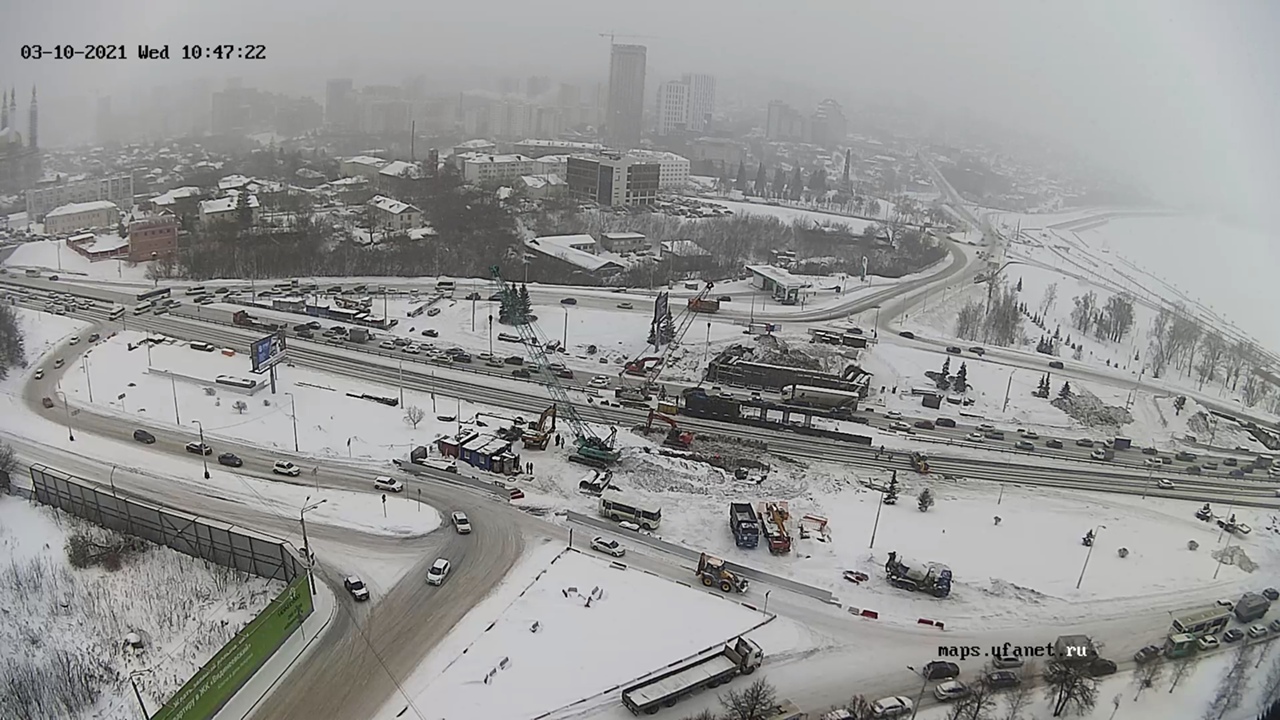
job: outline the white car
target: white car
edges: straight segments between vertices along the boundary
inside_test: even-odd
[[[1197,643],[1198,648],[1203,651],[1213,649],[1219,647],[1219,642],[1216,636],[1212,635],[1205,635],[1198,640]]]
[[[1149,458],[1144,459],[1144,465],[1151,467],[1160,467],[1163,463],[1157,458]]]
[[[640,531],[640,526],[634,522],[628,521],[622,521],[617,524],[620,528],[633,531]]]
[[[1232,611],[1234,608],[1234,601],[1227,599],[1220,599],[1216,601],[1216,605],[1226,608],[1228,611]]]
[[[451,569],[451,563],[446,559],[442,558],[438,558],[432,565],[427,572],[426,581],[429,585],[434,585],[438,586],[442,584],[448,575]]]
[[[1248,629],[1247,633],[1250,638],[1258,638],[1265,637],[1268,633],[1267,627],[1261,624],[1255,624]]]
[[[386,476],[377,476],[374,481],[374,488],[377,490],[383,490],[398,493],[404,491],[404,486],[403,482],[397,479]]]
[[[379,349],[384,349],[393,350],[397,348],[397,346],[393,340],[387,339],[389,340],[383,340],[379,345]]]
[[[44,376],[44,371],[42,368],[38,368],[35,372],[34,377],[35,380],[42,380]]]
[[[1162,478],[1157,481],[1157,487],[1164,489],[1174,489],[1175,485],[1172,481],[1166,478]]]
[[[370,596],[369,591],[362,579],[357,576],[353,575],[344,579],[344,586],[356,601],[367,601]]]
[[[996,430],[995,426],[988,423],[984,423],[977,426],[977,431],[982,432],[991,432]]]
[[[940,701],[950,701],[962,698],[969,694],[969,688],[962,682],[955,680],[950,680],[938,684],[935,688],[934,693],[935,697]]]
[[[873,717],[878,718],[896,718],[908,715],[912,712],[913,704],[910,699],[902,696],[894,696],[880,699],[874,702],[871,709]]]
[[[451,516],[451,520],[458,534],[470,534],[472,529],[469,519],[465,513],[460,511],[454,511]]]
[[[886,417],[893,419],[899,419],[902,417],[902,413],[900,411],[892,410],[886,413]]]
[[[985,438],[983,434],[979,432],[972,432],[974,433],[969,433],[966,437],[969,441],[981,443]]]
[[[590,545],[592,549],[614,557],[622,557],[625,553],[625,549],[618,541],[598,536],[592,539]]]
[[[415,344],[410,344],[403,347],[402,350],[403,353],[414,355],[420,354],[420,348]]]
[[[301,468],[289,461],[278,460],[274,462],[272,470],[274,474],[279,474],[294,477],[301,475]]]
[[[898,420],[900,421],[896,421],[890,425],[890,429],[896,431],[909,431],[912,427],[904,421]]]
[[[69,344],[71,345],[75,345],[79,343],[80,339],[78,335],[76,336],[72,336],[70,339]]]
[[[610,384],[610,380],[607,376],[601,375],[596,375],[589,381],[588,386],[595,388],[607,388]]]

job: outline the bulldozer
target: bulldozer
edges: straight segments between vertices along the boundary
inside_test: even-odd
[[[681,430],[675,420],[650,409],[644,430],[646,434],[652,432],[654,419],[657,419],[667,424],[669,428],[664,442],[666,446],[678,449],[688,449],[692,444],[694,437],[692,432]]]
[[[718,587],[722,591],[727,593],[731,592],[744,593],[748,586],[748,580],[728,569],[723,559],[709,555],[704,552],[700,556],[699,564],[695,572],[699,577],[703,585],[707,587]]]
[[[917,473],[923,474],[927,474],[930,470],[927,456],[919,452],[913,452],[910,457],[910,461],[913,468]]]
[[[521,438],[525,449],[545,450],[556,427],[556,406],[553,404],[543,411],[536,423],[530,423],[529,427],[522,433]]]

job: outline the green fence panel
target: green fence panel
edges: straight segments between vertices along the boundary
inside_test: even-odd
[[[207,720],[216,714],[272,655],[314,610],[306,575],[299,575],[286,589],[207,663],[153,716],[151,720]]]

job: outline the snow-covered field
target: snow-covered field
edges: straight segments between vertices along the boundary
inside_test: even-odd
[[[611,568],[609,560],[569,550],[547,558],[551,551],[545,546],[536,551],[537,561],[522,562],[515,574],[523,575],[541,565],[531,584],[513,582],[500,589],[477,615],[491,618],[492,626],[471,627],[470,638],[457,630],[406,684],[416,707],[430,707],[432,717],[487,718],[533,717],[585,700],[585,706],[617,703],[616,687],[749,631],[769,621],[765,615],[706,593],[637,570]],[[404,703],[391,702],[378,717],[394,717]]]
[[[851,233],[859,234],[874,221],[823,212],[755,202],[739,202],[715,199],[706,201],[725,208],[737,214],[775,217],[785,223],[790,224],[798,221],[809,224],[819,223],[846,227]],[[888,212],[887,203],[881,202],[882,212]]]
[[[0,646],[4,647],[0,686],[5,686],[4,717],[55,717],[70,716],[120,719],[137,717],[138,707],[129,683],[130,672],[147,670],[135,679],[150,708],[158,707],[283,588],[283,583],[248,576],[155,545],[125,560],[117,571],[97,567],[75,569],[63,549],[69,536],[83,531],[100,542],[106,535],[102,529],[68,515],[10,496],[0,496],[0,552],[6,559],[0,578],[0,602],[7,620],[0,624]],[[124,638],[135,632],[146,646],[137,650],[126,648]]]
[[[3,264],[8,267],[18,269],[34,268],[42,271],[46,275],[53,273],[71,279],[78,277],[89,279],[111,281],[145,281],[147,263],[132,265],[127,261],[108,260],[93,262],[66,246],[64,240],[43,240],[20,244]]]

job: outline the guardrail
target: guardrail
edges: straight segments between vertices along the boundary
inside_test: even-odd
[[[726,566],[733,571],[749,579],[763,582],[807,596],[829,604],[835,601],[834,594],[830,591],[794,581],[787,578],[726,561]],[[627,536],[635,541],[665,552],[696,562],[701,555],[701,551],[638,532],[632,532]],[[614,523],[570,510],[565,513],[567,519],[571,522],[619,534],[622,530]]]

